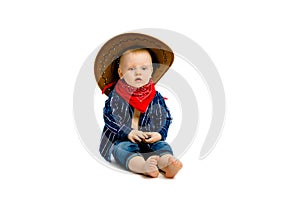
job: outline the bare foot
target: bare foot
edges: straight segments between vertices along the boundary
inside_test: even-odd
[[[151,177],[155,178],[158,177],[159,173],[159,171],[157,167],[157,163],[159,159],[159,156],[153,156],[149,157],[146,161],[145,166],[145,172],[144,174]]]
[[[182,167],[183,166],[181,162],[173,157],[174,156],[168,156],[170,157],[162,158],[161,156],[161,159],[168,159],[167,161],[167,165],[163,165],[166,167],[160,168],[164,173],[164,176],[167,178],[174,178],[175,176]],[[162,164],[163,163],[166,161],[162,160]]]

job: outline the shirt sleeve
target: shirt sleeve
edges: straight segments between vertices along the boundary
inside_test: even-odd
[[[159,132],[161,134],[163,142],[165,140],[166,140],[168,132],[169,127],[172,121],[172,117],[171,117],[169,109],[167,107],[163,98],[159,93],[158,96],[157,104],[153,105],[155,106],[154,112],[155,111],[154,115],[153,115],[155,119],[153,120],[154,122],[154,126],[155,132]]]
[[[126,139],[128,134],[132,131],[132,128],[127,125],[126,125],[125,121],[126,117],[129,117],[128,106],[122,101],[118,97],[112,96],[105,102],[105,106],[103,112],[103,116],[105,124],[106,127],[112,132],[116,134],[117,138],[117,139],[124,140]]]

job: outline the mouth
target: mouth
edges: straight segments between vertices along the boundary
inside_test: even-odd
[[[136,78],[135,81],[137,82],[141,82],[143,80],[140,78]]]

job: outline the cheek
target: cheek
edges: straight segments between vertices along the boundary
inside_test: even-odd
[[[152,71],[148,71],[145,75],[145,76],[150,78],[152,75]]]
[[[131,71],[128,71],[126,72],[122,75],[129,77],[134,75],[135,74]]]
[[[127,73],[123,74],[124,79],[130,80],[133,79],[134,75],[134,74],[130,72],[125,72]]]
[[[149,75],[148,73],[149,77],[152,77],[153,72],[153,68],[149,70]]]

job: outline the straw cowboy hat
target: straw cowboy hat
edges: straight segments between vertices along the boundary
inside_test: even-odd
[[[166,72],[172,64],[174,59],[174,55],[171,49],[163,42],[155,38],[148,35],[137,33],[127,33],[118,35],[109,40],[102,46],[97,55],[95,60],[94,67],[94,71],[96,80],[99,86],[103,93],[107,95],[113,90],[114,86],[119,79],[118,70],[118,63],[121,55],[126,51],[130,49],[147,49],[152,57],[153,69],[152,79],[154,83],[157,83],[160,79]]]

